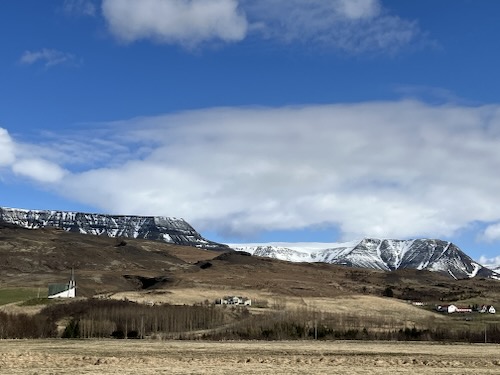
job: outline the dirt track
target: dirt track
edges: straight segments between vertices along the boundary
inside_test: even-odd
[[[411,343],[329,342],[300,341],[296,342],[243,342],[135,341],[103,340],[99,341],[31,340],[6,340],[0,342],[0,374],[35,374],[39,375],[58,374],[173,374],[302,374],[306,373],[323,374],[385,374],[389,373],[398,374],[500,374],[500,347],[493,345],[450,345]]]

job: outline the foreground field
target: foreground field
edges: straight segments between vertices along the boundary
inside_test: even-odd
[[[95,373],[104,374],[229,374],[302,374],[306,373],[325,374],[385,374],[389,372],[397,374],[498,374],[500,370],[499,346],[493,345],[445,345],[421,343],[384,343],[349,341],[337,342],[308,341],[286,342],[216,342],[109,340],[4,340],[0,346],[0,374],[36,374],[41,375],[70,373],[74,375]]]

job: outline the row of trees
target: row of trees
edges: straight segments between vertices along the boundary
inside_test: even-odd
[[[0,312],[0,339],[14,339],[37,338],[52,337],[56,335],[56,326],[54,322],[49,320],[46,316],[40,315],[36,315],[32,316],[24,314],[9,314],[4,312]]]
[[[68,338],[136,338],[153,337],[221,339],[262,339],[266,340],[307,339],[392,340],[411,340],[473,342],[481,342],[500,343],[500,325],[490,324],[486,327],[477,325],[449,327],[445,328],[431,320],[419,327],[405,327],[397,320],[388,316],[374,315],[363,316],[347,313],[323,313],[307,308],[291,311],[281,310],[252,316],[245,307],[222,308],[218,306],[208,305],[183,306],[173,305],[150,306],[127,301],[99,300],[89,300],[49,305],[38,314],[30,316],[21,314],[17,315],[0,312],[0,338],[37,338],[56,337],[61,334],[56,327],[63,322],[67,326],[61,336]]]
[[[319,339],[328,340],[378,340],[401,341],[427,341],[481,343],[485,342],[492,343],[500,343],[500,325],[496,324],[447,327],[429,320],[427,326],[417,327],[401,327],[401,323],[387,317],[362,317],[346,314],[311,314],[308,320],[303,312],[295,312],[266,316],[252,317],[221,330],[205,334],[202,338],[216,340],[226,339],[265,340]]]
[[[50,305],[35,315],[0,313],[0,338],[4,339],[11,338],[17,339],[26,338],[49,338],[58,336],[57,324],[66,321],[66,327],[61,336],[68,338],[104,338],[108,337],[125,338],[140,338],[161,333],[182,333],[214,328],[222,325],[227,321],[229,314],[213,306],[185,306],[170,305],[150,306],[127,301],[99,300],[86,300]]]
[[[69,316],[71,319],[63,335],[64,337],[95,338],[111,337],[122,338],[141,338],[161,333],[180,333],[214,328],[223,325],[228,316],[221,310],[212,305],[205,306],[201,305],[164,305],[152,306],[125,301],[109,300],[91,300],[77,301],[72,303],[49,306],[41,312],[53,322]]]

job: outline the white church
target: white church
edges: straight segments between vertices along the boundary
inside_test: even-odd
[[[76,285],[73,268],[71,272],[71,277],[68,283],[63,284],[59,284],[53,283],[54,284],[49,284],[48,289],[48,299],[61,298],[76,298]]]

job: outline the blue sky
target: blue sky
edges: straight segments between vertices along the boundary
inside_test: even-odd
[[[370,236],[400,238],[430,237],[452,240],[474,258],[488,263],[500,254],[500,193],[500,105],[498,95],[500,56],[500,2],[485,0],[400,1],[396,0],[21,0],[0,2],[0,205],[10,207],[183,217],[208,238],[224,242],[294,241],[335,242]]]

